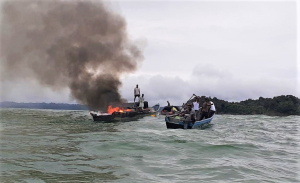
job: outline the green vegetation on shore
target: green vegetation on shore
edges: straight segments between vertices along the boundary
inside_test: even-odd
[[[249,99],[239,102],[230,102],[218,99],[215,97],[210,100],[214,102],[214,103],[216,107],[218,115],[219,114],[233,114],[248,115],[261,114],[273,116],[281,116],[296,115],[300,115],[300,109],[299,105],[300,103],[300,99],[294,96],[290,95],[280,95],[282,96],[278,96],[271,98],[266,98],[260,97],[257,100]],[[202,96],[200,102],[200,104],[202,104],[204,100],[204,96]]]

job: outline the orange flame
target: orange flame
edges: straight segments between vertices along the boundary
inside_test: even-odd
[[[117,107],[113,108],[111,107],[113,106],[109,106],[107,112],[108,110],[108,113],[112,114],[114,112],[119,112],[123,113],[125,111],[129,112],[132,110],[128,109],[125,109]]]

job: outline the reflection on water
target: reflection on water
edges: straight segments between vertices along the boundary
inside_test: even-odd
[[[285,117],[216,115],[212,126],[203,130],[168,130],[165,125],[163,117],[145,117],[136,121],[124,123],[95,123],[86,111],[29,110],[25,109],[1,109],[1,182],[121,182],[235,182],[261,182],[261,180],[272,182],[299,182],[298,170],[299,152],[299,135],[298,130],[300,118],[295,116]]]

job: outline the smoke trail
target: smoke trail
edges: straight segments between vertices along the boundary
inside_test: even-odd
[[[134,45],[127,37],[125,19],[109,10],[102,2],[88,1],[63,1],[55,0],[53,1],[7,1],[2,4],[1,53],[2,79],[12,81],[16,81],[20,79],[36,79],[41,85],[56,89],[69,88],[72,96],[81,103],[86,105],[91,109],[105,109],[110,102],[121,102],[121,96],[118,89],[121,85],[120,76],[124,73],[129,73],[135,71],[138,63],[143,60],[143,56],[138,46]]]

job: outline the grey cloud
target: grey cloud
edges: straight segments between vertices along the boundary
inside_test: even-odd
[[[117,91],[121,85],[120,75],[124,73],[130,73],[135,71],[139,63],[144,59],[140,47],[128,38],[125,19],[119,15],[111,11],[100,1],[79,1],[81,0],[67,1],[60,0],[46,1],[33,0],[29,1],[6,1],[2,3],[1,40],[1,67],[2,80],[17,83],[21,80],[25,79],[37,81],[41,86],[51,88],[54,90],[69,88],[72,98],[83,104],[87,105],[91,109],[100,109],[106,108],[110,102],[121,102],[121,94]],[[7,92],[6,88],[1,92]]]
[[[296,91],[300,86],[297,82],[297,41],[297,14],[295,1],[282,2],[274,1],[267,2],[263,1],[246,2],[228,1],[190,1],[162,2],[148,1],[144,2],[130,1],[121,1],[117,3],[122,14],[126,19],[130,36],[134,38],[142,38],[147,40],[148,44],[144,52],[145,60],[134,76],[128,76],[123,79],[120,91],[123,97],[131,101],[133,100],[133,89],[136,84],[140,85],[142,93],[145,93],[146,99],[152,104],[159,102],[164,105],[168,99],[173,104],[179,105],[190,97],[192,93],[211,96],[227,100],[236,101],[244,100],[248,98],[269,97],[280,95],[290,94],[300,97],[300,90]],[[19,64],[19,68],[26,68]],[[57,99],[61,97],[57,92]],[[69,99],[68,95],[64,96]]]
[[[202,78],[200,77],[209,78],[219,78],[219,79],[227,77],[225,78],[229,79],[227,78],[232,78],[232,74],[229,71],[215,68],[216,67],[212,65],[214,64],[197,64],[193,69],[192,73],[192,77],[197,77]]]
[[[272,97],[280,95],[294,95],[300,97],[297,94],[296,84],[297,80],[283,79],[262,78],[253,76],[252,79],[244,80],[237,75],[230,74],[226,75],[226,71],[219,70],[215,69],[214,74],[219,77],[212,77],[209,75],[198,74],[202,71],[194,72],[187,81],[175,76],[172,77],[159,75],[151,76],[128,77],[124,80],[124,84],[121,89],[124,98],[131,99],[133,95],[133,88],[135,84],[139,84],[142,93],[145,93],[146,99],[153,105],[160,102],[162,105],[166,105],[166,100],[168,100],[175,105],[180,105],[187,100],[188,100],[193,93],[202,96],[216,97],[220,99],[232,101],[240,101],[248,99],[248,98],[257,99],[261,96],[264,97]],[[284,83],[284,88],[282,84],[282,83]]]

